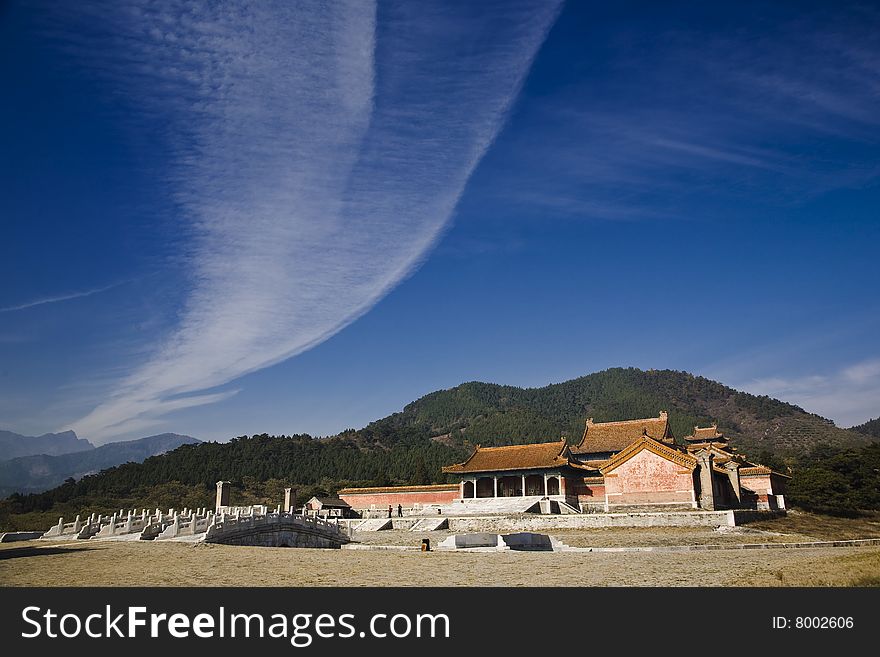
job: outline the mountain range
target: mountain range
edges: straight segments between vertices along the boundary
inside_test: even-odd
[[[277,504],[287,486],[296,486],[298,505],[314,495],[329,495],[346,486],[440,483],[447,480],[440,466],[462,461],[477,443],[485,446],[557,440],[564,435],[570,443],[579,443],[587,417],[597,422],[657,416],[662,409],[668,411],[672,431],[679,442],[697,426],[714,423],[747,458],[783,471],[791,467],[790,500],[806,509],[820,500],[839,511],[880,508],[876,468],[880,461],[880,439],[871,432],[880,422],[873,421],[852,429],[838,428],[832,421],[785,402],[741,392],[714,381],[681,371],[614,368],[538,389],[473,382],[428,394],[389,416],[333,436],[316,438],[307,434],[238,436],[225,442],[203,442],[171,434],[169,440],[135,454],[99,461],[97,456],[111,444],[84,453],[50,457],[26,457],[0,463],[0,477],[22,476],[22,467],[34,488],[64,482],[44,492],[0,498],[0,528],[30,529],[87,511],[105,512],[130,507],[206,506],[212,503],[216,480],[231,481],[236,504]],[[170,450],[134,463],[147,452]],[[108,468],[75,481],[69,477]],[[95,453],[86,466],[81,456]],[[174,448],[175,440],[188,443]]]
[[[140,462],[149,457],[158,455],[177,448],[181,445],[201,442],[192,437],[170,433],[161,434],[130,441],[108,443],[96,448],[87,440],[79,439],[73,431],[46,435],[34,438],[4,431],[0,436],[3,440],[4,450],[8,445],[9,449],[3,455],[27,453],[26,455],[0,460],[0,497],[16,492],[37,492],[49,489],[60,484],[70,477],[76,479],[127,462]],[[63,449],[71,449],[66,454]]]
[[[697,425],[706,426],[715,421],[735,447],[748,454],[767,451],[783,458],[797,457],[819,443],[841,446],[868,444],[876,435],[863,425],[856,430],[839,428],[832,421],[791,404],[768,397],[741,392],[709,379],[680,371],[613,368],[561,383],[538,388],[525,388],[473,382],[427,395],[406,406],[403,411],[368,425],[358,435],[385,435],[404,428],[421,430],[433,440],[451,444],[498,445],[557,439],[563,435],[572,443],[577,443],[583,434],[585,418],[591,417],[597,422],[657,416],[660,410],[668,410],[673,433],[680,441]]]
[[[119,466],[78,484],[75,495],[91,495],[98,490],[131,491],[136,486],[155,486],[175,482],[186,485],[210,487],[219,479],[266,481],[272,479],[333,489],[335,482],[424,483],[443,480],[439,466],[460,460],[472,447],[556,440],[563,436],[572,444],[580,440],[586,418],[591,417],[597,422],[656,416],[662,410],[668,410],[672,431],[680,442],[697,425],[716,423],[733,445],[752,460],[770,459],[792,463],[821,443],[840,448],[865,446],[877,440],[872,434],[836,427],[832,421],[785,402],[738,391],[711,380],[680,371],[615,368],[535,389],[474,382],[431,393],[407,405],[402,411],[373,422],[361,429],[348,429],[334,436],[316,439],[308,435],[239,437],[224,443],[199,443],[195,439],[169,434],[131,442],[110,444],[87,452],[56,457],[30,456],[0,464],[0,479],[7,490],[37,490],[83,474],[164,452],[165,456]],[[174,448],[186,443],[194,443],[182,450]]]
[[[0,430],[0,461],[13,459],[19,457],[38,454],[55,455],[86,451],[95,448],[88,440],[78,438],[74,431],[66,431],[58,433],[49,433],[39,436],[26,436],[9,431]]]

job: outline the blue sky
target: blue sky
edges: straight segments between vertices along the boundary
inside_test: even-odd
[[[830,3],[520,3],[276,3],[207,5],[129,0],[110,3],[13,2],[0,10],[0,180],[3,235],[0,251],[0,427],[33,434],[71,427],[95,443],[170,430],[212,440],[259,432],[327,435],[392,413],[424,393],[472,380],[538,387],[613,366],[685,369],[752,392],[780,397],[848,426],[880,415],[880,264],[880,13],[869,5]]]

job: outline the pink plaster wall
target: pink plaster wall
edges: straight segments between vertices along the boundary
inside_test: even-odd
[[[693,480],[691,471],[647,450],[643,450],[609,473],[605,475],[605,488],[609,504],[684,503],[691,503],[693,491]]]
[[[742,488],[745,488],[758,494],[766,494],[771,493],[772,489],[771,480],[771,475],[767,474],[761,474],[763,475],[743,476],[740,477],[740,484]]]
[[[370,509],[372,504],[378,509],[387,508],[390,504],[395,510],[398,504],[410,509],[414,503],[423,504],[447,504],[459,500],[460,494],[457,485],[454,489],[442,491],[408,492],[358,493],[340,494],[340,498],[347,502],[354,509]]]

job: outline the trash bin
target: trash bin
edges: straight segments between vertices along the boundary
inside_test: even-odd
[[[430,539],[428,538],[423,538],[421,544],[421,551],[431,551],[430,544]]]

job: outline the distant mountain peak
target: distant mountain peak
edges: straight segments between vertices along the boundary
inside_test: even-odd
[[[77,479],[87,474],[93,474],[108,468],[129,462],[141,462],[147,458],[171,451],[183,445],[201,443],[197,438],[173,433],[164,433],[138,439],[108,443],[80,451],[55,455],[31,454],[0,462],[0,494],[6,495],[14,491],[31,492],[45,490],[59,484],[69,477]]]
[[[74,430],[68,430],[56,433],[49,433],[38,436],[28,436],[5,430],[0,430],[0,461],[7,460],[24,456],[44,454],[53,456],[91,450],[95,447],[87,440],[78,438]]]

